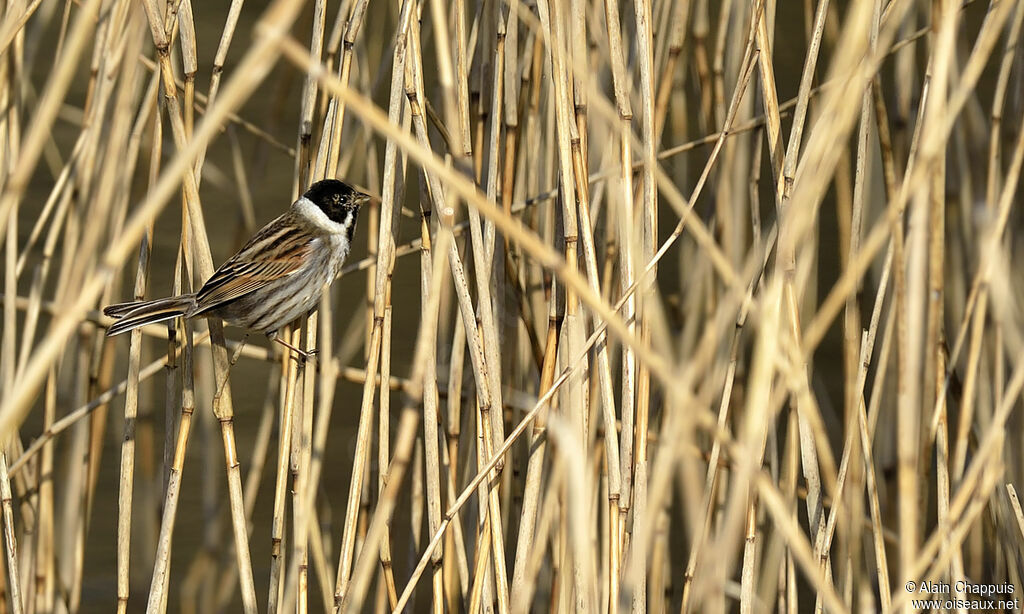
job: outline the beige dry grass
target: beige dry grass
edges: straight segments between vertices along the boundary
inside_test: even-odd
[[[151,612],[466,611],[797,612],[911,611],[917,598],[978,599],[962,582],[1008,588],[995,600],[1024,600],[1024,518],[1020,504],[1024,328],[1018,236],[1024,142],[1024,3],[1005,0],[720,1],[681,0],[275,1],[264,7],[185,0],[2,0],[0,16],[0,236],[4,237],[3,327],[0,353],[0,495],[5,555],[0,562],[0,612]],[[239,240],[316,179],[343,176],[381,196],[360,225],[367,244],[317,310],[288,333],[293,345],[321,350],[316,362],[302,363],[257,344],[227,340],[219,322],[172,323],[107,340],[100,306],[201,284]]]

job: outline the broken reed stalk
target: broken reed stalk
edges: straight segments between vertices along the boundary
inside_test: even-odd
[[[205,5],[148,0],[140,4],[8,2],[0,26],[0,229],[5,236],[0,421],[4,562],[0,591],[10,612],[92,608],[96,534],[117,535],[116,564],[104,603],[129,612],[141,602],[131,570],[150,569],[147,611],[236,609],[269,611],[430,609],[698,611],[808,608],[894,611],[908,604],[907,578],[1020,583],[1014,563],[1022,543],[1015,416],[1024,379],[1013,210],[1024,153],[1019,117],[1021,5],[1008,2],[781,2],[589,1],[522,3],[367,2],[277,1],[264,13],[232,0],[214,46]],[[237,214],[241,239],[283,205],[269,193],[295,195],[325,176],[341,178],[382,196],[379,207],[365,212],[356,247],[344,272],[367,271],[366,316],[349,317],[327,294],[318,314],[295,326],[292,341],[322,353],[305,365],[211,331],[154,327],[108,342],[97,308],[121,298],[121,273],[132,271],[136,299],[164,289],[167,222],[156,217],[176,191],[183,194],[174,290],[196,288],[231,249],[212,228]],[[227,497],[212,474],[202,476],[202,512],[180,497],[190,460],[224,455]],[[230,395],[269,371],[255,436],[235,434],[234,412],[247,412],[249,395]],[[173,559],[191,559],[188,569],[171,567],[175,525],[202,525],[201,548],[182,540]],[[224,451],[203,436],[188,446],[196,408],[205,434],[211,396]],[[102,454],[109,427],[121,437],[119,478],[111,479]],[[165,420],[154,420],[149,380],[164,369]],[[277,445],[275,495],[259,491],[269,449]],[[328,478],[338,465],[353,468],[347,496]],[[107,419],[106,406],[125,393],[124,419]],[[362,390],[357,430],[353,391],[337,381],[356,381]],[[154,336],[162,356],[142,361]],[[208,147],[226,130],[231,148]],[[249,552],[270,565],[255,575]],[[99,515],[117,496],[118,514]]]

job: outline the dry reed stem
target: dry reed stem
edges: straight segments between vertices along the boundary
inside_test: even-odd
[[[291,452],[296,400],[296,390],[298,386],[298,360],[293,360],[286,354],[282,357],[286,369],[284,402],[281,407],[278,431],[278,451],[274,495],[274,513],[271,531],[271,557],[268,608],[268,612],[276,612],[284,589],[282,568],[285,549],[283,543],[285,528],[285,510],[289,460]],[[299,330],[293,330],[287,337],[289,342],[298,348]]]
[[[303,363],[303,394],[301,429],[298,433],[298,450],[293,453],[293,457],[297,457],[297,462],[293,460],[292,469],[294,489],[293,516],[294,553],[292,564],[297,570],[297,580],[291,566],[286,581],[286,587],[296,586],[298,604],[295,609],[303,614],[308,611],[308,577],[310,538],[309,523],[314,511],[306,502],[309,498],[307,492],[310,487],[310,467],[312,450],[314,393],[315,389],[315,372],[308,363]],[[303,349],[307,351],[317,350],[318,324],[317,312],[307,318]],[[326,574],[321,581],[327,582]]]
[[[564,370],[560,377],[556,379],[530,412],[526,414],[518,426],[513,430],[503,444],[477,474],[470,481],[447,511],[439,529],[433,534],[428,545],[399,600],[395,611],[401,610],[409,599],[417,581],[430,559],[432,551],[437,547],[448,525],[459,509],[464,506],[477,488],[488,476],[491,470],[500,462],[501,458],[541,411],[547,408],[547,404],[561,385],[568,381],[573,369]]]
[[[99,0],[93,0],[84,5],[77,17],[67,41],[67,48],[63,50],[66,54],[58,64],[59,69],[52,77],[51,81],[45,89],[43,97],[40,101],[31,126],[20,145],[16,164],[5,178],[5,188],[0,198],[0,231],[5,230],[11,214],[24,189],[44,144],[44,137],[48,135],[53,121],[55,120],[59,105],[64,96],[73,76],[77,57],[82,51],[91,25],[99,8]]]
[[[8,586],[12,605],[12,612],[19,614],[24,611],[24,601],[22,597],[22,587],[19,575],[19,567],[17,549],[16,531],[14,525],[14,516],[12,506],[12,495],[9,476],[7,469],[6,453],[0,453],[0,501],[4,522],[4,544],[6,556],[7,577],[9,582]]]
[[[937,2],[690,2],[419,3],[315,2],[292,33],[301,2],[276,2],[248,38],[256,12],[233,0],[209,33],[207,7],[189,2],[11,2],[0,19],[0,224],[5,236],[0,432],[13,443],[6,449],[3,607],[35,612],[90,608],[97,530],[119,533],[118,562],[104,597],[128,611],[128,568],[155,562],[148,611],[179,607],[196,612],[234,607],[240,577],[243,608],[256,609],[252,591],[268,590],[272,609],[309,610],[310,562],[322,588],[312,609],[455,609],[765,610],[894,611],[910,607],[906,577],[1018,583],[1015,555],[1024,525],[1014,486],[1019,477],[1017,401],[1024,384],[1013,209],[1024,151],[1018,123],[1019,42],[1024,12],[1019,3]],[[240,239],[256,228],[260,184],[283,165],[296,193],[315,179],[335,176],[383,195],[385,210],[369,210],[369,258],[355,250],[345,272],[368,270],[367,308],[335,339],[329,296],[302,340],[327,349],[316,368],[280,363],[265,349],[215,340],[216,361],[193,360],[192,331],[148,327],[125,343],[129,378],[117,383],[116,343],[102,339],[110,320],[93,310],[117,299],[120,270],[139,247],[163,251],[156,215],[183,186],[175,292],[200,284],[212,268],[202,216],[215,220],[212,194],[237,193]],[[197,491],[204,510],[178,509],[192,416],[212,387],[221,418],[230,492],[207,473]],[[235,382],[269,366],[270,380],[243,488],[224,373],[242,355]],[[322,475],[338,454],[331,410],[350,401],[338,377],[361,384],[363,403],[345,520]],[[97,517],[111,488],[103,462],[107,405],[127,392],[118,521]],[[290,412],[292,428],[281,433],[276,510],[258,492],[276,408]],[[147,380],[165,368],[164,471],[154,470]],[[233,547],[269,530],[281,549],[268,586]],[[202,545],[181,573],[171,569],[172,528],[202,518]],[[216,428],[202,409],[197,452],[209,464]],[[166,486],[159,535],[155,533],[156,476]],[[406,297],[418,251],[419,312]],[[165,158],[161,110],[167,109],[175,151]],[[161,358],[143,363],[145,339],[160,337]],[[150,190],[137,204],[134,193],[148,156]],[[401,419],[395,422],[389,390],[403,390]],[[374,107],[390,81],[390,119]],[[420,213],[403,190],[418,178]],[[278,80],[255,90],[283,54]],[[429,593],[411,599],[429,565]],[[196,86],[210,66],[209,99]],[[226,130],[230,152],[211,141]],[[230,520],[234,541],[216,534]],[[348,365],[363,345],[366,364]],[[19,435],[40,435],[23,450]]]
[[[450,243],[447,252],[460,311],[465,329],[477,387],[479,419],[477,426],[482,435],[478,440],[477,458],[489,458],[495,445],[494,439],[503,439],[500,412],[491,413],[494,406],[501,408],[499,387],[490,375],[499,364],[493,355],[485,357],[485,348],[493,346],[488,341],[492,338],[496,346],[496,335],[489,300],[489,273],[485,272],[487,259],[483,254],[483,240],[478,214],[470,208],[470,222],[480,302],[479,315],[474,312],[463,265],[455,243]],[[492,557],[500,612],[506,612],[508,607],[508,588],[497,489],[496,483],[481,486],[481,508],[488,509],[484,525],[489,531],[492,541],[490,553]],[[412,118],[418,142],[426,151],[430,151],[425,128],[416,93],[407,88]],[[450,209],[437,177],[428,172],[427,180],[434,203],[434,209],[442,211],[442,224],[451,217]],[[485,566],[486,556],[478,556],[478,560]],[[485,581],[483,585],[485,591],[489,585]],[[483,579],[479,573],[475,577]]]
[[[439,275],[433,278],[426,299],[427,327],[421,327],[417,340],[415,354],[417,358],[410,386],[406,391],[408,398],[402,413],[395,453],[388,470],[388,476],[384,480],[385,490],[382,494],[382,501],[371,523],[367,539],[369,546],[364,548],[361,558],[362,564],[357,565],[354,583],[356,588],[352,602],[341,602],[339,609],[351,608],[358,610],[369,579],[368,571],[372,555],[367,555],[377,550],[372,546],[385,537],[385,527],[389,522],[398,488],[410,455],[418,418],[412,407],[422,401],[424,392],[430,389],[423,380],[429,371],[423,358],[430,355],[436,342],[436,328],[429,323],[436,322],[436,314],[440,304],[441,282],[445,273],[443,265],[451,237],[449,233],[442,231],[439,241],[440,250],[433,255],[435,259],[431,264],[431,270],[437,270]],[[397,601],[392,606],[397,610]]]
[[[439,445],[441,441],[439,432],[440,416],[438,412],[437,369],[437,342],[435,329],[435,338],[427,340],[424,361],[423,385],[424,427],[423,437],[426,469],[427,506],[428,528],[431,533],[436,533],[441,525],[441,469]],[[432,263],[432,246],[430,238],[430,222],[432,210],[425,200],[421,200],[421,261],[420,292],[422,304],[428,304],[434,284],[434,273]],[[432,611],[436,614],[442,614],[444,610],[445,565],[443,549],[439,549],[432,555],[433,571],[433,588]],[[436,319],[436,313],[428,313],[427,318]]]
[[[390,141],[386,147],[379,232],[377,242],[377,260],[373,299],[373,318],[367,357],[367,373],[375,373],[380,359],[381,338],[385,307],[389,301],[390,278],[394,261],[392,254],[394,244],[392,228],[394,223],[394,208],[396,184],[396,146]],[[354,462],[345,517],[345,523],[335,586],[335,611],[340,610],[347,597],[352,563],[355,553],[356,522],[362,491],[362,481],[370,451],[369,444],[374,388],[368,381],[363,392]],[[401,124],[403,113],[401,81],[404,77],[408,25],[412,11],[412,2],[405,0],[402,4],[398,39],[394,48],[392,83],[389,108],[389,120],[394,124]],[[338,104],[346,101],[339,98]]]
[[[192,369],[193,365],[192,336],[192,328],[186,325],[182,366],[183,380],[180,416],[174,450],[173,461],[167,481],[156,557],[147,607],[147,614],[159,614],[166,611],[167,596],[169,577],[170,553],[185,456],[191,429],[191,422],[195,407]]]
[[[228,374],[229,370],[221,323],[211,321],[210,329],[218,392],[214,398],[214,412],[220,423],[224,447],[224,455],[231,501],[232,522],[235,536],[235,548],[244,607],[247,613],[257,610],[241,493],[239,465],[236,455],[233,426],[233,412]],[[163,78],[165,97],[175,143],[179,151],[184,150],[188,138],[178,102],[168,50],[168,41],[159,21],[158,9],[148,2],[145,6],[160,61],[161,74]],[[185,183],[185,203],[190,230],[194,235],[193,244],[195,251],[197,274],[206,279],[212,276],[214,269],[200,205],[196,177],[188,168],[184,173]],[[186,83],[186,101],[190,89]]]

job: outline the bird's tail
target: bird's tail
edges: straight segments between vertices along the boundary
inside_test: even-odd
[[[182,316],[186,316],[195,309],[196,301],[195,293],[146,301],[137,301],[110,305],[104,308],[103,313],[119,320],[107,329],[107,336],[114,336],[148,324],[156,323]]]

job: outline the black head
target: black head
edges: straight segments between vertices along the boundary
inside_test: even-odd
[[[343,224],[353,220],[360,206],[369,200],[370,196],[355,189],[349,185],[341,181],[333,179],[326,179],[315,183],[302,195],[322,210],[332,221]]]

